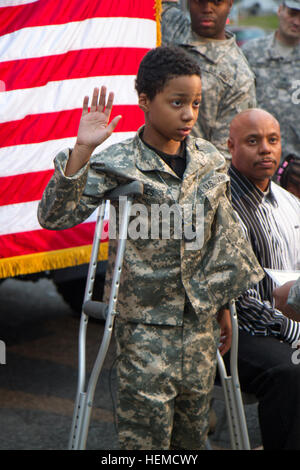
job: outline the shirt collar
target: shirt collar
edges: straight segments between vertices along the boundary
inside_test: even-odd
[[[247,177],[241,174],[232,164],[229,169],[229,175],[231,179],[231,184],[233,189],[234,189],[233,193],[235,193],[237,197],[245,200],[250,205],[254,208],[256,208],[265,201],[270,203],[275,206],[279,205],[278,204],[276,198],[272,189],[273,183],[271,180],[270,182],[267,193],[262,192],[259,188],[252,183]]]

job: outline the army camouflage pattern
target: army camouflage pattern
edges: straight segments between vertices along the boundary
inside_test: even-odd
[[[288,305],[292,307],[299,315],[300,313],[300,277],[291,288],[289,293],[287,301]]]
[[[163,8],[161,27],[162,33],[162,40],[164,44],[176,44],[185,47],[197,61],[201,68],[202,86],[202,99],[199,111],[198,120],[193,130],[193,135],[207,140],[214,144],[226,159],[232,160],[227,145],[230,124],[234,116],[245,109],[256,107],[254,76],[241,50],[236,43],[235,38],[231,32],[226,32],[227,38],[223,40],[204,40],[191,31],[190,21],[182,12],[176,4],[166,3]]]
[[[295,46],[290,56],[283,57],[279,55],[275,47],[275,32],[265,37],[252,40],[244,44],[242,48],[255,75],[256,81],[256,90],[258,106],[266,110],[276,117],[281,126],[282,148],[282,161],[290,152],[300,156],[300,125],[299,121],[300,107],[300,85],[295,86],[296,82],[300,80],[300,46]]]
[[[204,205],[204,244],[200,250],[189,250],[183,239],[160,240],[147,238],[134,240],[128,237],[124,259],[119,294],[118,309],[122,317],[130,321],[181,326],[186,293],[198,315],[204,312],[215,313],[230,300],[236,297],[264,276],[249,244],[245,239],[227,195],[229,180],[224,159],[212,144],[201,139],[187,138],[187,165],[183,180],[177,177],[170,167],[136,135],[134,138],[112,146],[91,158],[90,162],[73,177],[64,177],[64,170],[70,151],[61,152],[55,159],[55,172],[44,193],[38,209],[39,222],[45,228],[55,230],[69,228],[85,220],[96,208],[107,191],[121,184],[135,180],[144,183],[144,194],[135,201],[147,207],[149,219],[151,214],[151,205],[165,203],[170,207],[175,201],[182,207],[189,204],[194,207],[194,202]],[[111,240],[109,244],[109,255],[107,275],[111,280],[112,266],[117,240]],[[143,225],[151,226],[151,220],[146,220]]]
[[[187,305],[184,315],[184,325],[175,327],[127,323],[116,318],[115,329],[119,356],[117,361],[118,373],[118,430],[120,446],[124,449],[179,449],[200,450],[204,449],[208,431],[208,415],[211,393],[213,387],[216,367],[216,350],[219,340],[219,327],[216,317],[206,314],[200,324],[194,311]],[[133,390],[143,390],[143,394],[135,394]],[[173,419],[173,404],[174,406],[174,422]]]

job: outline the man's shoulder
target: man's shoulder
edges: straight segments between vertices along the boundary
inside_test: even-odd
[[[189,15],[185,14],[181,8],[179,4],[171,2],[163,2],[162,7],[162,17],[161,26],[162,40],[164,44],[189,44],[191,37],[191,24]]]
[[[210,142],[202,138],[198,137],[189,136],[187,143],[188,150],[191,154],[200,155],[204,160],[204,163],[207,159],[210,161],[216,166],[221,167],[226,165],[226,160],[217,148]]]
[[[274,33],[267,34],[269,35],[249,40],[241,47],[243,53],[249,61],[250,58],[261,58],[264,56],[271,46],[273,40],[274,34]]]
[[[251,69],[247,60],[247,58],[242,49],[235,43],[233,44],[231,48],[231,53],[229,56],[228,60],[232,65],[238,72],[237,77],[243,74],[249,76],[253,79],[254,75]]]
[[[219,71],[220,75],[224,77],[226,83],[234,83],[238,86],[246,81],[254,81],[254,75],[250,68],[247,60],[244,54],[241,49],[237,44],[235,38],[227,38],[227,41],[221,41],[220,44],[214,43],[213,45],[215,49],[215,54],[217,58],[215,66],[218,71]]]

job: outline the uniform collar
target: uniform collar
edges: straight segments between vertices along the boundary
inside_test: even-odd
[[[142,171],[158,171],[167,173],[180,180],[180,179],[175,173],[163,160],[157,153],[144,144],[140,137],[141,132],[143,132],[144,125],[138,131],[135,137],[135,160],[137,168]],[[186,142],[186,169],[184,174],[184,178],[189,175],[197,171],[207,163],[207,157],[199,151],[195,152],[195,150],[199,150],[195,139],[187,137]],[[194,150],[193,158],[191,158],[191,154]]]

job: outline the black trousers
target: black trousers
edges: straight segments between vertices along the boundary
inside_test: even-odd
[[[253,336],[244,331],[239,331],[239,349],[238,362],[240,383],[242,391],[255,394],[259,402],[258,409],[264,450],[300,450],[300,350],[295,349],[289,344],[272,337]],[[228,353],[223,357],[228,368],[229,354]]]

